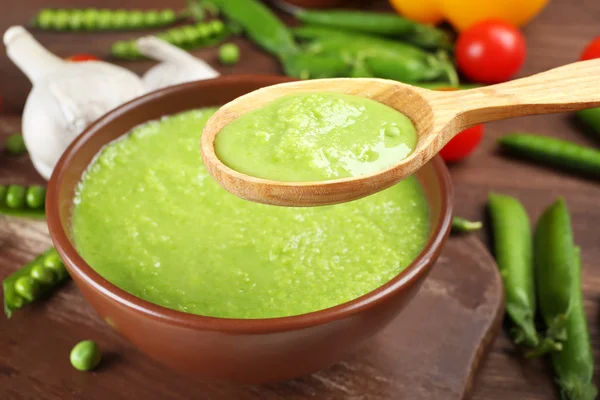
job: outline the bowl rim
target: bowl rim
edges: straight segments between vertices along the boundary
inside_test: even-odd
[[[211,87],[242,82],[255,82],[265,86],[283,82],[289,77],[273,75],[229,75],[206,80],[185,83],[157,90],[134,99],[110,111],[84,130],[68,147],[61,156],[48,183],[46,207],[47,222],[51,238],[57,251],[64,261],[68,270],[104,296],[124,307],[132,309],[150,318],[173,325],[200,330],[224,332],[234,334],[248,333],[252,334],[271,333],[301,329],[323,324],[348,317],[376,306],[418,279],[433,266],[433,261],[441,251],[442,245],[451,228],[453,191],[449,173],[445,164],[439,156],[434,157],[431,161],[435,174],[440,182],[440,198],[441,208],[440,217],[426,245],[414,260],[402,271],[383,285],[353,300],[324,309],[299,315],[272,318],[250,319],[222,318],[186,313],[149,302],[128,292],[105,279],[86,263],[76,250],[61,222],[60,215],[59,189],[72,161],[82,146],[99,131],[114,120],[126,114],[131,110],[177,92],[196,91]]]

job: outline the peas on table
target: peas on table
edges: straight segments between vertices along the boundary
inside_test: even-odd
[[[221,63],[227,65],[231,65],[235,64],[239,61],[240,57],[240,49],[236,44],[232,43],[227,43],[220,46],[219,51],[219,59]]]
[[[2,284],[4,296],[4,308],[6,315],[10,318],[12,312],[24,306],[33,302],[52,291],[68,278],[69,276],[63,263],[55,249],[51,248],[3,280]]]
[[[5,142],[5,147],[8,152],[12,154],[22,154],[27,152],[27,150],[23,137],[20,133],[16,133],[8,136]]]
[[[88,371],[94,369],[101,362],[101,352],[99,347],[93,340],[85,340],[76,344],[71,351],[70,356],[70,362],[74,368],[80,371]]]
[[[14,209],[21,208],[25,205],[26,199],[26,188],[20,185],[9,185],[7,191],[5,201],[7,206]]]

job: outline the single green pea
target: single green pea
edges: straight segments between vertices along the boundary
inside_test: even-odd
[[[25,204],[26,198],[26,188],[22,186],[18,185],[10,185],[8,188],[6,198],[6,203],[8,207],[16,209],[22,208]]]
[[[99,29],[109,29],[112,25],[112,21],[113,15],[111,11],[107,9],[102,9],[97,11],[97,15],[96,17],[97,21],[97,25]]]
[[[16,154],[21,154],[27,151],[23,137],[20,133],[16,133],[8,136],[5,142],[6,149],[9,153]]]
[[[52,9],[43,9],[39,14],[37,18],[36,25],[39,27],[43,29],[47,29],[51,27],[52,27],[54,19],[54,13]]]
[[[91,9],[86,9],[82,11],[82,21],[81,25],[86,29],[95,29],[97,25],[97,21],[98,11],[95,9],[93,9],[89,8]]]
[[[35,280],[44,284],[51,284],[56,281],[56,275],[52,270],[41,265],[36,265],[32,267],[30,272],[30,276],[35,279]]]
[[[80,30],[84,24],[85,14],[84,10],[76,9],[71,11],[69,21],[69,28],[72,30]]]
[[[54,272],[54,273],[58,278],[60,280],[64,279],[68,274],[64,264],[57,253],[54,251],[44,257],[42,263],[44,267],[49,269]]]
[[[176,16],[173,10],[169,9],[166,9],[159,12],[159,20],[164,24],[168,24],[175,20]]]
[[[71,351],[70,356],[70,362],[75,369],[82,371],[88,371],[93,369],[101,362],[101,353],[98,345],[93,340],[85,340],[75,345]]]
[[[133,28],[139,28],[144,26],[144,13],[138,10],[134,10],[129,13],[128,20],[128,27]]]
[[[221,63],[226,65],[230,65],[234,64],[238,62],[240,58],[240,52],[239,48],[236,44],[232,43],[227,43],[220,46],[219,51],[219,59]]]
[[[6,194],[7,196],[8,187],[4,185],[0,185],[0,205],[3,205],[5,202]]]
[[[57,30],[64,30],[68,27],[69,23],[69,13],[67,10],[59,9],[60,10],[55,10],[52,27]]]
[[[209,24],[198,24],[195,28],[197,32],[200,39],[204,39],[208,38],[211,34],[211,28],[207,25]]]
[[[29,301],[33,301],[37,296],[39,292],[40,288],[40,284],[34,279],[30,276],[23,276],[15,281],[14,288],[17,293]]]
[[[173,29],[168,32],[168,42],[177,46],[181,46],[186,43],[186,37],[184,33],[183,33],[181,29]]]
[[[213,20],[208,23],[208,24],[213,34],[217,35],[220,34],[224,31],[225,27],[225,26],[222,21],[218,20]]]
[[[42,186],[36,185],[32,185],[27,189],[26,200],[27,205],[31,208],[37,209],[43,207],[45,203],[46,189]]]
[[[147,11],[144,16],[144,24],[148,26],[156,26],[160,20],[160,16],[158,12],[156,11]]]
[[[190,43],[194,43],[199,40],[200,37],[196,29],[192,26],[185,26],[181,28],[181,29],[183,33],[186,37],[186,42]]]
[[[18,295],[14,295],[12,299],[12,306],[16,309],[17,309],[23,306],[25,302],[24,298]]]
[[[115,11],[114,12],[112,18],[112,28],[118,29],[122,29],[126,27],[127,27],[128,18],[128,14],[126,10],[120,9]]]

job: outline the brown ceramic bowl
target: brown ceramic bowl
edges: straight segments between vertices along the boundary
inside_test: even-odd
[[[203,377],[249,383],[259,383],[290,379],[314,372],[337,362],[347,353],[385,327],[413,297],[433,266],[450,229],[452,209],[450,179],[444,163],[437,157],[415,174],[424,186],[429,205],[432,230],[426,247],[409,267],[385,285],[355,300],[327,309],[302,315],[280,318],[247,320],[216,318],[189,314],[152,304],[122,290],[104,279],[89,266],[77,252],[69,232],[74,190],[84,171],[102,147],[139,124],[188,109],[221,105],[252,90],[289,80],[283,77],[267,76],[229,76],[215,79],[189,83],[156,91],[127,103],[104,116],[81,134],[64,153],[55,169],[48,186],[47,203],[47,219],[51,237],[70,274],[86,299],[106,322],[149,356],[177,370]]]

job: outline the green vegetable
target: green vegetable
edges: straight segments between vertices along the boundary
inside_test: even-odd
[[[220,21],[212,21],[210,22],[200,23],[193,25],[186,25],[170,29],[166,31],[156,34],[156,36],[178,47],[185,49],[190,49],[209,46],[219,43],[231,34],[231,30]],[[129,40],[123,40],[115,42],[112,47],[111,52],[114,57],[122,59],[136,59],[143,58],[137,47],[136,38]]]
[[[90,31],[109,30],[125,30],[147,28],[156,28],[170,25],[187,16],[185,12],[179,14],[170,9],[140,11],[142,10],[122,10],[100,9],[60,9],[44,8],[34,18],[33,24],[39,28],[49,30],[86,30]]]
[[[236,44],[232,43],[227,43],[222,45],[219,49],[219,59],[221,63],[227,65],[231,65],[235,64],[239,61],[240,57],[240,49]]]
[[[423,48],[430,49],[452,49],[452,44],[447,34],[443,31],[428,25],[423,25],[391,13],[381,13],[358,11],[332,10],[325,11],[311,10],[303,10],[296,14],[297,18],[304,23],[324,26],[344,30],[379,35],[397,37]]]
[[[594,361],[583,303],[583,297],[581,285],[581,271],[580,250],[576,247],[571,290],[571,308],[565,324],[567,339],[563,344],[562,351],[552,353],[552,362],[558,383],[561,388],[561,397],[566,400],[594,400],[597,396],[597,389],[593,382],[594,368]]]
[[[0,214],[15,216],[41,218],[45,217],[45,188],[36,185],[28,187],[17,185],[0,185]]]
[[[42,296],[50,292],[67,278],[68,274],[55,249],[51,248],[17,271],[3,280],[4,304],[5,314],[10,318],[12,312],[38,299]],[[52,267],[49,267],[45,261],[51,260]]]
[[[573,285],[574,273],[576,266],[575,249],[569,213],[565,201],[560,197],[556,202],[546,209],[538,221],[536,229],[534,242],[535,252],[535,267],[537,290],[541,314],[547,328],[546,339],[559,344],[567,339],[566,321],[572,306],[571,304],[572,298],[571,293]],[[532,355],[539,355],[546,349],[542,349]]]
[[[415,83],[414,85],[419,87],[431,90],[449,89],[466,90],[483,86],[478,84],[461,84],[453,87],[447,83],[443,82],[423,82],[419,83]]]
[[[502,148],[512,155],[515,155],[535,161],[577,172],[587,175],[591,175],[596,177],[600,177],[600,151],[571,142],[567,141],[539,135],[520,133],[515,133],[504,136],[498,140]]]
[[[281,60],[286,75],[302,79],[314,79],[340,77],[348,76],[350,72],[351,67],[349,63],[337,57],[325,55],[314,55],[302,53],[297,53],[286,57]]]
[[[73,347],[70,354],[70,362],[74,368],[80,371],[88,371],[93,369],[101,362],[101,353],[98,345],[93,340],[86,340],[80,342]]]
[[[600,134],[600,108],[590,108],[592,109],[587,109],[576,112],[576,117],[592,129],[596,134]]]
[[[16,154],[22,154],[28,152],[22,135],[18,133],[10,135],[6,138],[5,145],[6,149],[9,153]]]
[[[18,185],[10,185],[8,188],[5,200],[6,204],[9,208],[18,209],[23,208],[25,204],[26,198],[26,188],[22,186]]]
[[[224,16],[242,26],[248,37],[254,42],[268,52],[281,58],[296,53],[298,49],[292,35],[286,25],[264,4],[260,1],[256,0],[210,0],[210,2],[216,6]]]
[[[26,203],[29,208],[35,209],[39,209],[43,207],[45,203],[46,188],[38,185],[33,185],[28,188],[26,194]]]
[[[452,220],[452,232],[459,233],[470,232],[475,231],[481,229],[483,225],[481,221],[470,221],[464,218],[455,216]]]
[[[537,346],[539,342],[534,323],[536,307],[531,233],[528,215],[520,202],[513,197],[497,194],[489,194],[489,208],[493,233],[495,256],[504,284],[506,311],[514,326],[511,330],[511,335],[516,344],[532,347]]]

